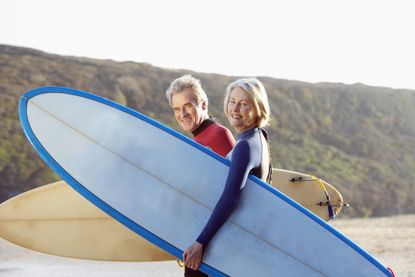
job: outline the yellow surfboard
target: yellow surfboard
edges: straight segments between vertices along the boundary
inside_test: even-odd
[[[63,181],[54,183],[31,190],[6,201],[0,205],[0,236],[9,241],[26,248],[41,252],[60,256],[84,259],[111,261],[155,261],[174,260],[174,257],[150,243],[110,217],[85,199]],[[331,185],[319,179],[309,175],[278,169],[273,169],[273,186],[311,211],[326,221],[330,220],[329,210],[330,204],[333,209],[333,215],[339,213],[343,205],[343,199],[340,193]]]

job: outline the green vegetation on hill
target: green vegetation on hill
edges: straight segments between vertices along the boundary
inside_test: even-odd
[[[365,86],[361,84],[350,85],[327,83],[314,84],[263,77],[259,77],[266,87],[269,96],[273,120],[269,128],[274,166],[307,173],[321,177],[338,188],[352,207],[344,210],[343,215],[354,216],[378,216],[415,212],[415,91]],[[18,116],[18,100],[21,93],[33,88],[52,85],[71,87],[92,92],[135,109],[179,131],[164,95],[165,90],[173,79],[188,72],[200,79],[209,97],[209,109],[211,114],[227,126],[222,110],[224,92],[227,84],[237,78],[214,74],[205,74],[181,70],[170,70],[139,63],[58,56],[30,49],[0,45],[0,202],[27,190],[59,179],[43,162],[23,135]]]

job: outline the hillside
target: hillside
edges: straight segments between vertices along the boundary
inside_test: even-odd
[[[362,84],[349,85],[329,83],[319,83],[315,84],[264,77],[259,77],[267,89],[269,95],[273,120],[269,128],[274,166],[316,175],[335,185],[352,206],[343,212],[343,216],[381,216],[415,212],[415,104],[415,91],[366,86]],[[190,73],[200,79],[209,97],[209,110],[221,123],[227,124],[222,111],[223,96],[226,85],[238,77],[159,68],[147,64],[131,62],[120,62],[54,55],[35,50],[4,45],[0,46],[0,202],[23,191],[54,181],[58,178],[41,160],[25,138],[20,126],[17,109],[20,94],[32,88],[49,85],[64,86],[89,91],[126,105],[178,130],[164,94],[165,90],[173,79],[185,73]]]

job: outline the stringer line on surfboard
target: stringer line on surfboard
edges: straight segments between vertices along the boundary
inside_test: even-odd
[[[185,193],[179,190],[159,177],[158,177],[131,161],[119,154],[98,142],[72,126],[66,122],[62,119],[51,113],[33,101],[34,100],[29,99],[30,103],[31,103],[38,108],[63,124],[94,143],[134,167],[144,172],[148,175],[171,188],[182,195],[193,201],[199,205],[209,210],[209,211],[213,211],[213,209],[209,207]],[[313,267],[277,246],[253,233],[249,230],[232,221],[231,219],[227,221],[240,229],[261,241],[269,245],[275,249],[281,252],[309,268],[314,271],[324,275],[321,271]],[[81,176],[76,176],[72,175],[79,180]]]

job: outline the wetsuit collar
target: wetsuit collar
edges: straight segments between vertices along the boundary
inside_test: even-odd
[[[239,140],[253,134],[254,133],[259,130],[261,129],[256,127],[255,128],[249,129],[245,131],[241,132],[243,133],[238,134],[237,139],[238,140]]]
[[[199,134],[211,125],[215,123],[217,121],[212,117],[210,117],[206,119],[200,124],[200,126],[193,131],[192,132],[193,136],[197,136]]]

